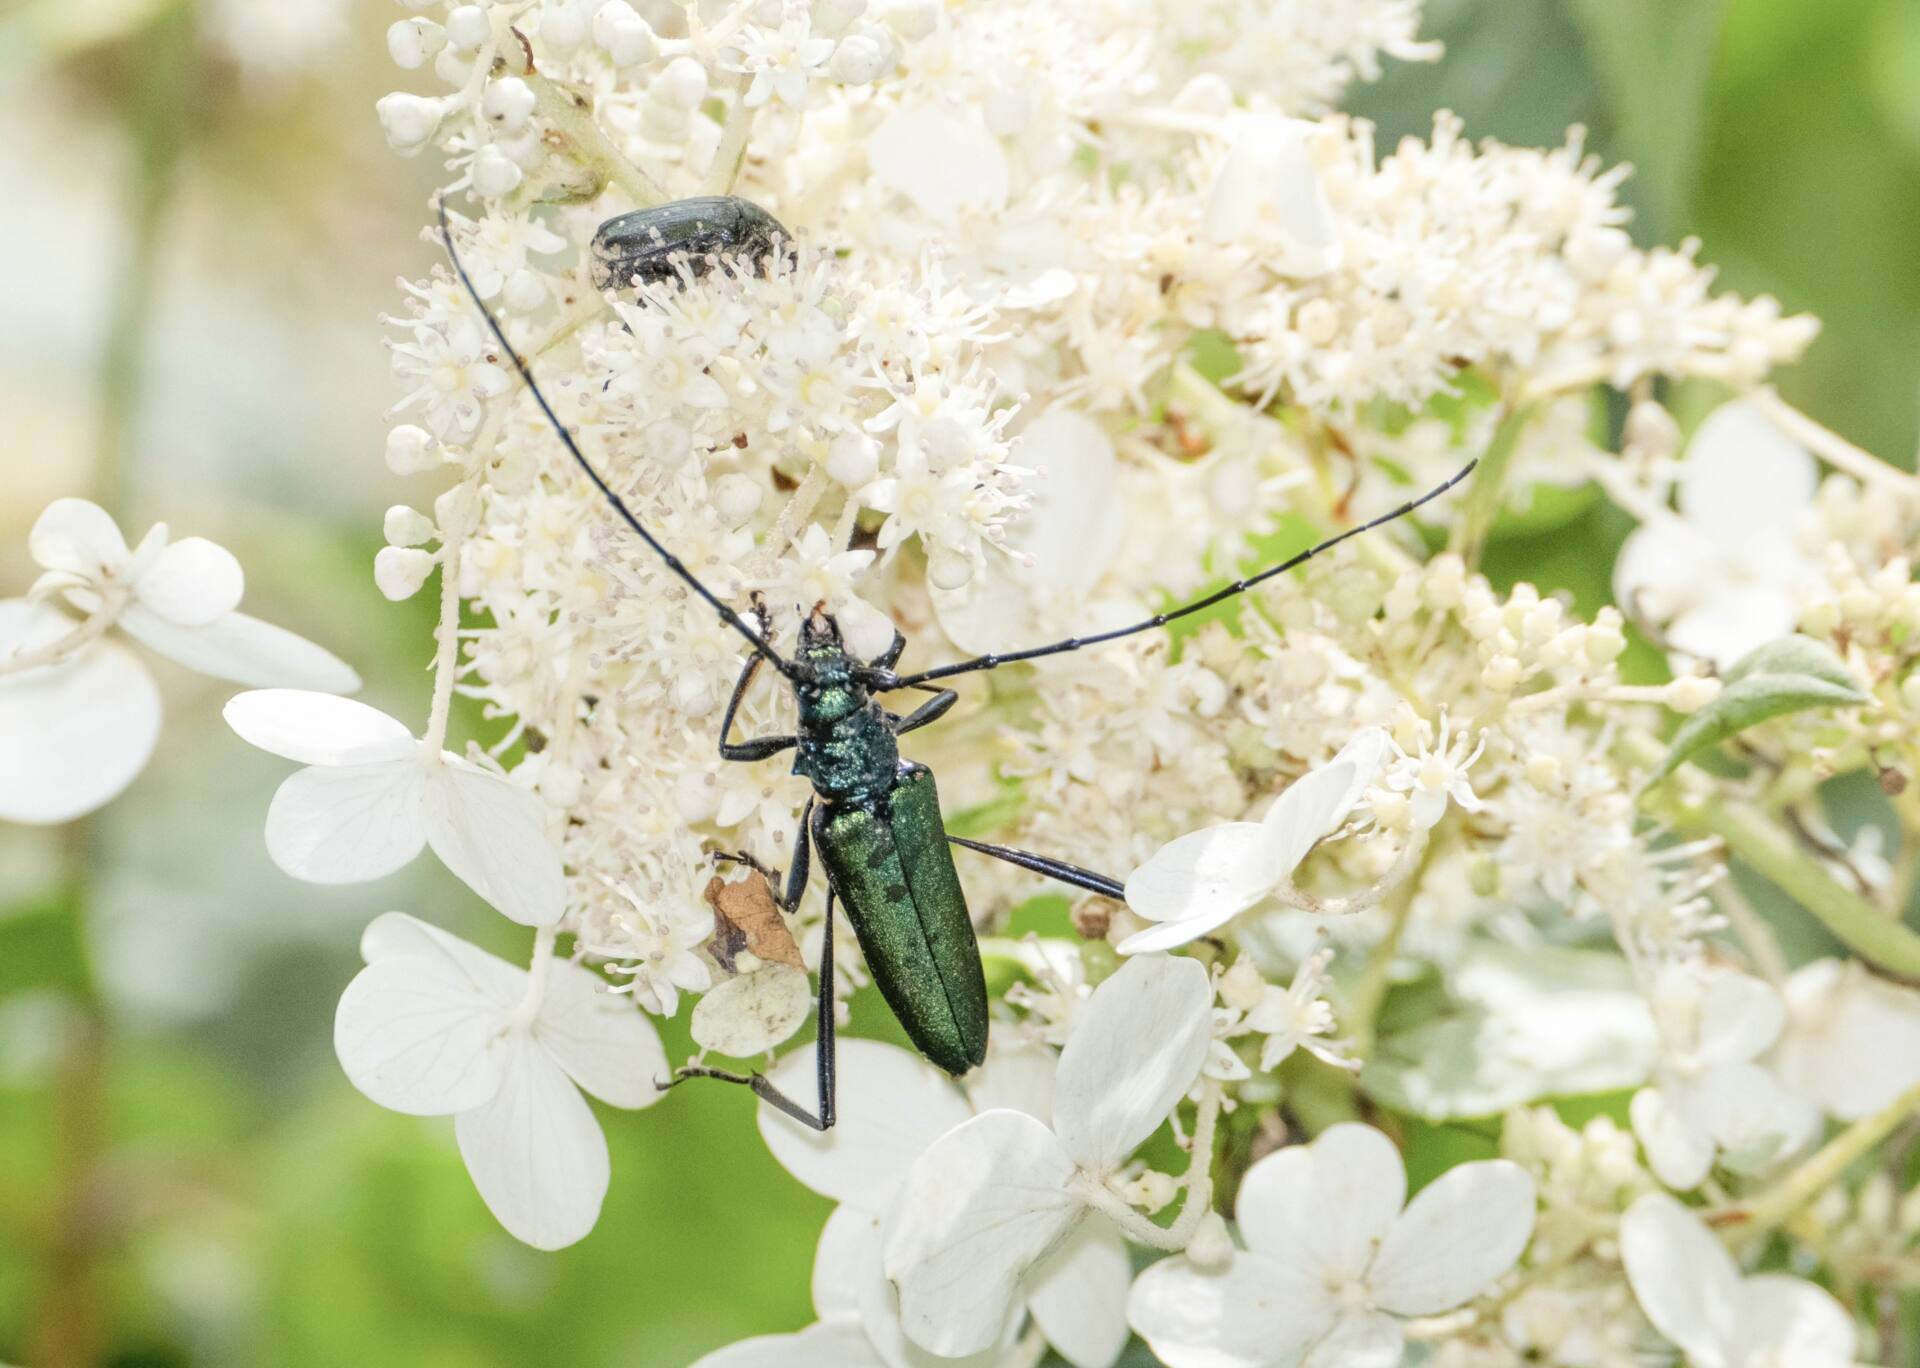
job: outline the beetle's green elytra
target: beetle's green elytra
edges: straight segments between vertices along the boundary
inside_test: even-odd
[[[873,804],[819,810],[814,820],[815,845],[844,907],[877,986],[917,1050],[945,1071],[959,1075],[982,1063],[986,1052],[989,1020],[987,995],[980,953],[942,820],[934,777],[925,766],[903,762],[895,788]]]
[[[810,1128],[824,1131],[834,1126],[836,1077],[833,944],[835,901],[843,903],[874,980],[920,1053],[947,1072],[961,1075],[984,1061],[991,1020],[979,950],[950,847],[959,845],[1100,896],[1123,899],[1123,882],[1052,857],[952,836],[943,827],[933,775],[926,767],[901,760],[896,738],[937,720],[958,701],[954,690],[931,687],[933,681],[1068,652],[1156,629],[1246,591],[1353,537],[1412,512],[1464,480],[1478,462],[1393,511],[1347,529],[1290,558],[1188,603],[1136,623],[1001,654],[982,655],[903,676],[894,670],[907,643],[897,629],[891,647],[869,662],[851,656],[826,605],[802,606],[798,650],[788,659],[769,641],[770,621],[756,595],[751,624],[662,545],[587,459],[473,285],[454,248],[444,200],[440,207],[442,235],[456,273],[565,450],[623,521],[751,649],[720,724],[719,753],[728,761],[756,762],[793,750],[795,771],[813,786],[780,901],[789,915],[800,906],[816,849],[828,873],[817,1004],[816,1111],[811,1113],[759,1073],[737,1074],[695,1063],[677,1069],[670,1084],[702,1076],[748,1085],[760,1099]],[[764,257],[779,251],[788,234],[769,214],[744,200],[727,197],[687,200],[619,216],[603,224],[593,242],[595,280],[604,289],[672,278],[696,281],[722,252]],[[779,672],[794,692],[798,733],[732,740],[736,716],[763,662]],[[932,695],[904,715],[889,711],[877,697],[906,689]],[[733,856],[769,873],[749,854]]]
[[[625,213],[602,223],[591,243],[592,273],[597,289],[626,289],[638,281],[649,283],[673,278],[681,262],[695,278],[708,272],[715,256],[736,254],[758,259],[773,254],[793,237],[771,214],[749,201],[728,195],[685,199]]]

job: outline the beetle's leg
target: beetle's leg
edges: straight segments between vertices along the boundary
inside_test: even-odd
[[[896,628],[892,643],[885,651],[868,663],[871,669],[889,672],[902,656],[907,644],[906,637]]]
[[[714,851],[711,857],[716,863],[735,863],[744,865],[757,872],[771,885],[778,886],[784,881],[784,890],[780,898],[781,909],[790,916],[797,910],[810,878],[810,847],[808,835],[815,800],[809,796],[802,814],[799,834],[796,840],[788,872],[784,875],[779,871],[771,868],[747,851],[730,852]]]
[[[984,843],[950,835],[946,838],[952,843],[993,857],[1054,879],[1065,884],[1117,900],[1124,900],[1124,883],[1098,873],[1061,861],[1026,851]]]
[[[803,1105],[783,1093],[762,1073],[742,1074],[695,1065],[680,1068],[664,1087],[671,1087],[693,1078],[712,1078],[749,1087],[755,1096],[807,1127],[824,1133],[835,1124],[837,1043],[834,990],[833,929],[834,895],[829,881],[823,936],[817,1005],[816,1074],[816,1112],[810,1114]]]
[[[897,734],[907,733],[929,724],[944,715],[957,702],[957,692],[944,689],[936,692],[932,697],[907,716],[895,719],[894,730]]]
[[[779,753],[798,744],[798,736],[773,736],[734,742],[729,739],[737,712],[757,672],[763,657],[756,654],[749,658],[737,682],[723,716],[719,747],[722,758],[729,761],[757,761]]]

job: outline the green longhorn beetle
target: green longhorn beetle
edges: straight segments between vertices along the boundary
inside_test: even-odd
[[[441,202],[442,237],[456,273],[570,456],[634,533],[751,648],[723,716],[718,749],[725,760],[753,762],[793,749],[794,767],[812,786],[780,900],[787,914],[795,912],[808,883],[811,851],[817,851],[829,877],[817,1001],[817,1111],[810,1113],[757,1072],[745,1075],[689,1064],[662,1087],[700,1076],[747,1085],[757,1096],[814,1130],[825,1131],[835,1122],[835,1036],[832,935],[835,900],[842,904],[876,983],[917,1050],[949,1074],[962,1075],[985,1060],[990,1019],[982,962],[950,846],[958,845],[1109,898],[1124,898],[1123,882],[1046,856],[952,836],[945,830],[931,770],[900,757],[896,738],[933,722],[950,709],[958,695],[932,682],[1079,649],[1152,630],[1244,592],[1359,534],[1406,515],[1464,480],[1473,462],[1439,486],[1394,510],[1190,603],[1128,626],[902,675],[894,671],[907,642],[897,630],[890,648],[870,662],[850,657],[834,618],[818,604],[802,619],[795,656],[783,657],[758,628],[715,595],[655,538],[586,458],[461,266]],[[603,289],[679,275],[690,281],[710,271],[722,253],[765,258],[790,236],[760,207],[733,197],[675,202],[611,218],[596,233],[592,250],[594,279]],[[796,696],[798,733],[736,741],[730,738],[738,708],[763,663],[778,671]],[[905,716],[888,712],[875,696],[909,688],[933,695]]]

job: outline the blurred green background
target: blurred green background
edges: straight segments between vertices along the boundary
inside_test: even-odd
[[[358,931],[379,910],[404,907],[516,957],[525,938],[425,860],[381,886],[323,890],[280,876],[257,835],[284,764],[241,745],[217,720],[227,687],[158,664],[170,715],[158,755],[131,792],[97,818],[55,832],[0,827],[0,1361],[54,1365],[679,1365],[734,1338],[806,1323],[812,1242],[827,1209],[764,1156],[747,1096],[716,1088],[634,1115],[606,1111],[614,1184],[597,1232],[557,1256],[526,1250],[497,1229],[460,1166],[448,1123],[385,1113],[353,1093],[331,1056],[332,1005],[355,968]],[[377,315],[399,306],[394,277],[424,271],[434,254],[417,236],[437,168],[390,155],[371,112],[378,94],[423,84],[389,66],[382,32],[402,12],[379,0],[35,0],[0,10],[0,596],[25,590],[24,531],[51,497],[84,493],[108,503],[133,536],[157,519],[230,545],[249,569],[248,609],[326,642],[362,669],[368,701],[410,718],[423,713],[431,642],[425,604],[388,605],[370,582],[383,509],[433,492],[388,476],[380,457],[389,387]],[[1474,135],[1549,145],[1583,122],[1593,151],[1639,168],[1627,191],[1643,242],[1699,236],[1727,286],[1820,314],[1827,331],[1782,391],[1828,425],[1901,464],[1912,464],[1920,397],[1920,4],[1897,0],[1430,0],[1426,31],[1451,49],[1441,66],[1396,68],[1349,104],[1380,124],[1383,149],[1450,106]],[[1603,510],[1494,560],[1596,597],[1624,523]]]

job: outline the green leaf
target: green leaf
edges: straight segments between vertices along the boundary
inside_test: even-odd
[[[1648,782],[1655,783],[1671,774],[1684,760],[1759,723],[1783,715],[1808,709],[1858,706],[1869,698],[1840,660],[1827,646],[1804,636],[1793,636],[1762,646],[1739,661],[1726,674],[1726,686],[1716,700],[1685,720],[1673,737],[1667,756]]]

